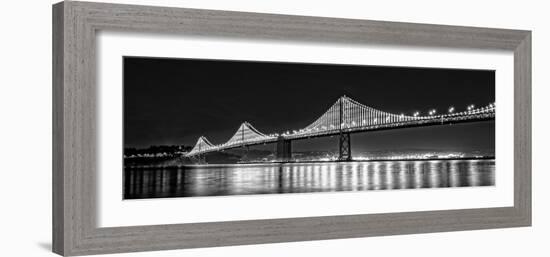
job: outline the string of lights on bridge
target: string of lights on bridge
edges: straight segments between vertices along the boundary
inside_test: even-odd
[[[477,108],[472,104],[467,106],[465,111],[457,112],[454,106],[449,107],[446,113],[442,114],[437,114],[437,109],[430,109],[426,115],[420,115],[420,111],[415,111],[412,115],[396,114],[381,111],[362,104],[346,96],[342,96],[322,115],[307,127],[298,130],[286,131],[280,134],[278,133],[264,134],[257,130],[249,122],[244,122],[235,133],[227,142],[217,145],[212,144],[203,135],[198,139],[196,144],[192,150],[185,155],[189,157],[204,153],[258,144],[272,143],[282,138],[286,140],[292,140],[320,136],[329,136],[344,132],[348,133],[389,128],[395,128],[411,126],[419,126],[452,123],[457,122],[472,121],[483,119],[494,118],[496,108],[495,103],[491,103],[486,106]]]
[[[466,107],[466,111],[457,113],[455,113],[455,109],[456,110],[454,106],[449,107],[448,110],[448,114],[453,114],[460,115],[464,113],[474,113],[475,106],[476,105],[472,104]],[[430,109],[428,112],[428,116],[420,116],[420,112],[419,111],[415,111],[411,116],[417,118],[422,119],[427,119],[432,118],[437,114],[437,110],[435,109]],[[283,132],[282,135],[289,135],[307,131],[302,129],[300,130],[296,130]],[[487,110],[490,108],[494,108],[495,107],[495,103],[491,103],[484,107],[480,108],[479,112],[480,111]],[[402,113],[398,116],[402,119],[405,119],[406,115]],[[268,135],[270,136],[278,136],[281,134],[275,133],[271,134]],[[345,123],[340,124],[345,127],[349,126]],[[379,121],[376,117],[374,120],[375,123]],[[351,126],[356,125],[354,121]],[[366,123],[366,120],[363,120],[363,123]],[[310,129],[306,130],[310,132],[312,130]],[[436,117],[440,117],[443,115],[438,115],[440,116],[436,116]],[[385,119],[388,120],[389,116]],[[332,129],[335,126],[331,126]]]

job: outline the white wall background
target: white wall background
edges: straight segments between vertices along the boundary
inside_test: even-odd
[[[111,2],[152,3],[163,5],[229,10],[353,18],[442,24],[527,29],[533,30],[533,227],[508,229],[411,235],[244,246],[123,254],[117,256],[317,256],[353,255],[358,256],[508,256],[550,256],[548,241],[550,237],[550,204],[546,196],[550,194],[550,172],[545,162],[550,128],[545,111],[550,109],[550,79],[548,75],[550,51],[550,30],[548,8],[545,1],[481,1],[467,0],[455,1],[417,0],[413,1],[399,0],[371,1],[359,0],[318,1],[310,0],[225,0],[162,1],[140,0],[113,1]],[[51,242],[51,5],[54,1],[8,1],[1,4],[0,77],[0,191],[2,204],[0,215],[0,256],[54,256],[50,251]]]

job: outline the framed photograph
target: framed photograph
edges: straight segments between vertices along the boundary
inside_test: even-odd
[[[63,256],[359,237],[512,227],[531,226],[531,31],[466,27],[160,7],[66,1],[53,5],[53,251]]]

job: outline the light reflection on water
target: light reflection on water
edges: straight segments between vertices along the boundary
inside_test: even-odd
[[[495,160],[445,160],[443,161],[397,161],[363,162],[321,163],[250,165],[214,166],[197,168],[151,169],[125,169],[124,199],[132,199],[170,197],[211,196],[288,193],[355,191],[430,188],[465,187],[476,186],[491,186],[495,184]]]

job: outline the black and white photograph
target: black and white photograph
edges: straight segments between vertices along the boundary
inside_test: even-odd
[[[495,169],[495,71],[479,70],[280,62],[165,58],[125,56],[123,60],[124,163],[123,186],[125,199],[301,193],[443,188],[494,186],[498,173]]]

